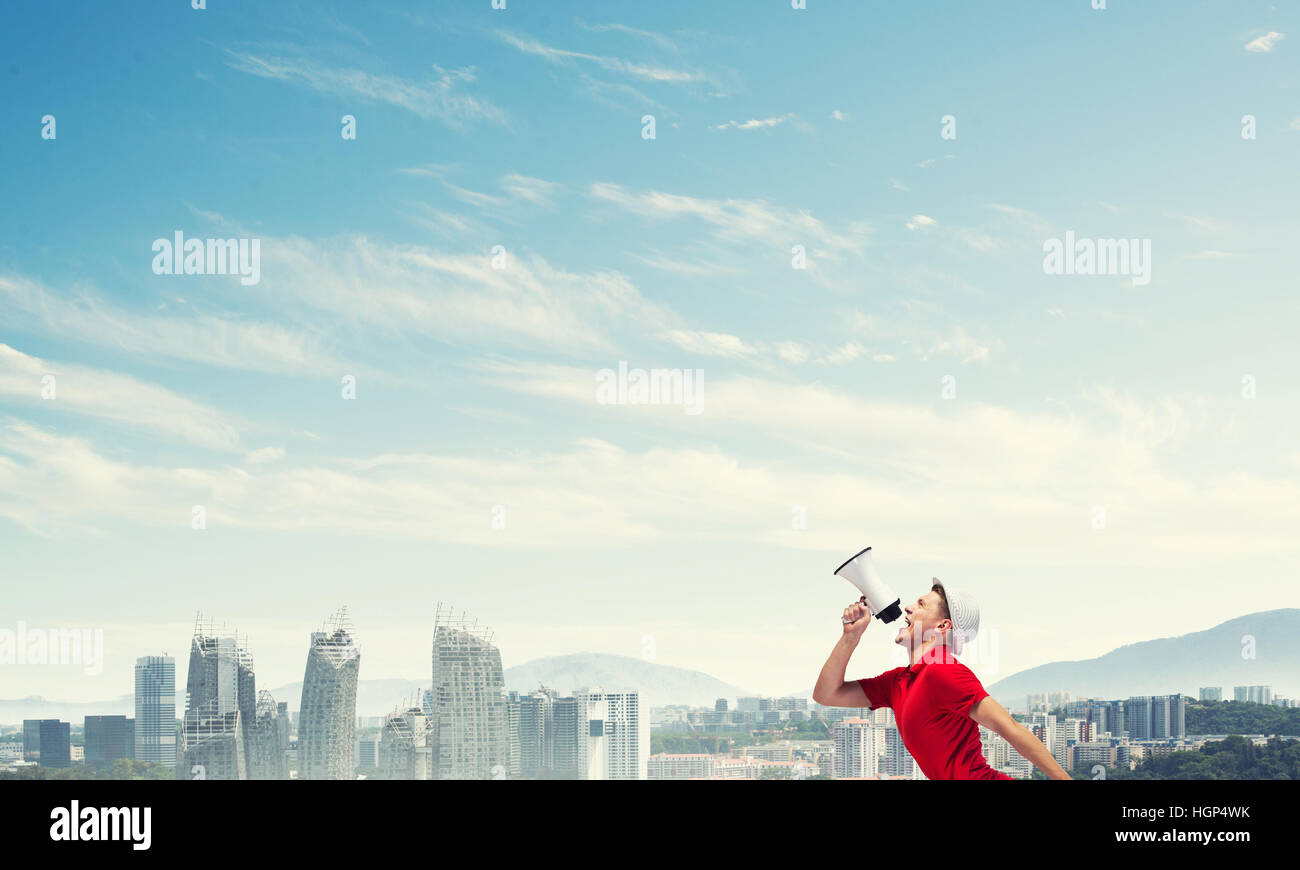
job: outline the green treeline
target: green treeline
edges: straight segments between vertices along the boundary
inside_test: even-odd
[[[176,780],[176,771],[164,765],[123,759],[102,767],[96,767],[79,764],[66,768],[52,768],[33,765],[0,772],[0,780]]]

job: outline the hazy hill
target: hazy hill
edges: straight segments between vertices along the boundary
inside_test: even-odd
[[[1238,617],[1204,631],[1129,644],[1090,660],[1052,662],[1022,671],[985,687],[1004,705],[1022,706],[1027,693],[1065,690],[1077,697],[1125,698],[1135,695],[1182,693],[1196,698],[1201,687],[1223,687],[1225,699],[1231,700],[1233,685],[1272,685],[1275,696],[1294,697],[1300,693],[1300,609],[1290,608],[1260,612]],[[1255,659],[1244,659],[1242,653],[1247,635],[1254,638]]]
[[[537,659],[505,670],[506,689],[522,692],[533,691],[541,684],[565,694],[582,686],[599,686],[607,690],[634,689],[641,692],[643,706],[660,706],[668,704],[683,704],[712,707],[718,698],[728,698],[733,707],[737,697],[753,694],[698,671],[661,665],[637,658],[595,653],[580,653]]]

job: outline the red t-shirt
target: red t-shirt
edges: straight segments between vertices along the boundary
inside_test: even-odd
[[[937,646],[933,653],[927,652],[913,667],[899,667],[872,678],[858,680],[872,708],[889,707],[893,710],[902,741],[926,777],[932,780],[963,779],[1014,779],[991,768],[983,756],[978,724],[968,716],[972,707],[988,694],[970,669]]]

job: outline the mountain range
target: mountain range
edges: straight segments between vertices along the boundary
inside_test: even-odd
[[[1286,608],[1259,612],[1237,617],[1204,631],[1128,644],[1093,659],[1053,662],[1021,671],[985,687],[1003,706],[1023,704],[1025,694],[1066,690],[1078,697],[1121,699],[1131,696],[1182,693],[1198,699],[1200,687],[1222,687],[1224,700],[1231,700],[1234,685],[1271,685],[1275,694],[1290,698],[1300,694],[1300,609]]]

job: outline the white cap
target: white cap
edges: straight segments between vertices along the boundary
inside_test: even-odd
[[[966,592],[952,588],[936,578],[932,578],[932,582],[942,587],[953,627],[950,636],[950,646],[953,654],[960,654],[965,640],[973,640],[978,631],[980,619],[979,606],[973,596]]]

